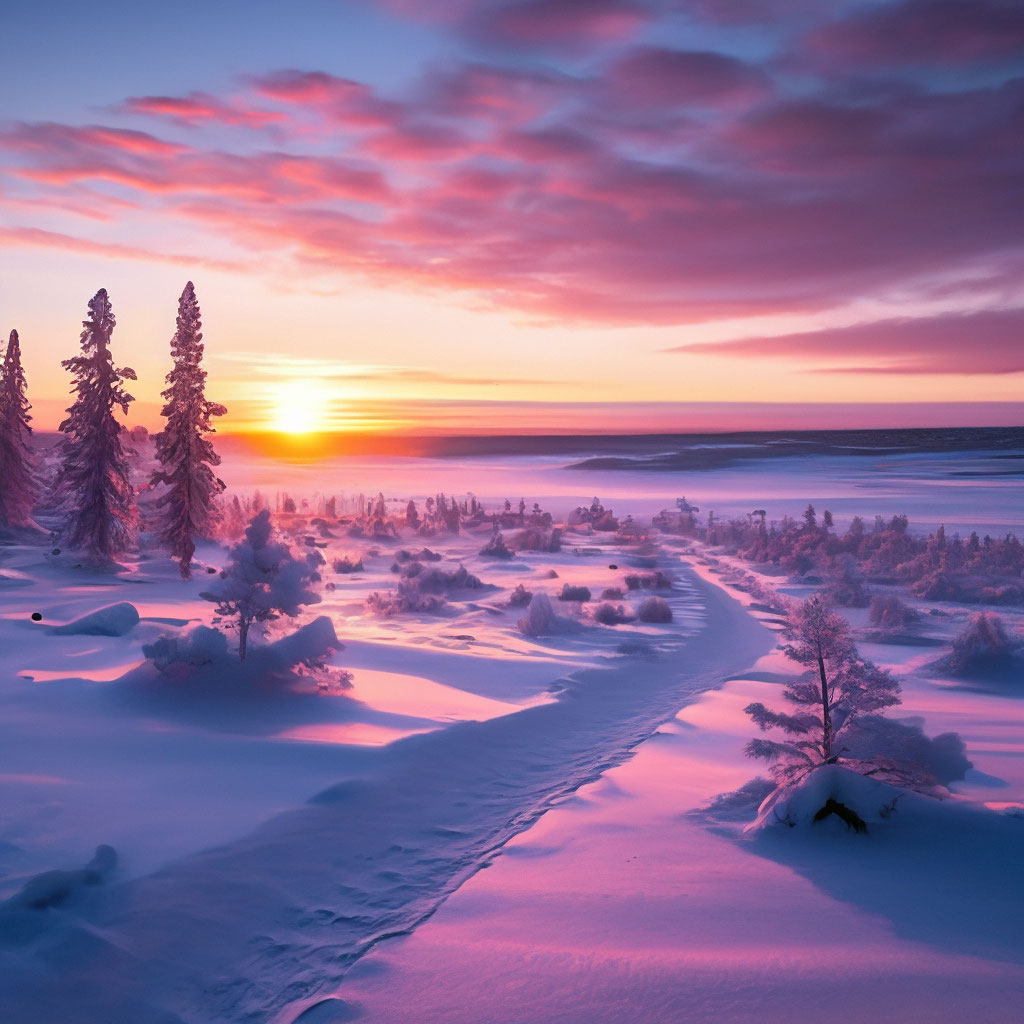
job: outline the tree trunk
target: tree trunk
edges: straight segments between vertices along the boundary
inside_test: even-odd
[[[819,647],[817,659],[820,679],[823,713],[823,755],[826,762],[832,759],[832,726],[828,688],[828,684],[823,656]]]
[[[240,619],[239,624],[239,654],[240,660],[244,660],[246,656],[247,646],[247,636],[250,624],[247,619]]]

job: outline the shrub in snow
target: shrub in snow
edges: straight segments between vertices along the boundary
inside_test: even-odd
[[[61,626],[54,627],[52,632],[59,635],[125,636],[141,621],[136,607],[129,602],[121,602],[97,609]]]
[[[435,567],[427,568],[417,561],[409,564],[402,570],[403,580],[415,580],[415,586],[418,591],[425,594],[447,594],[457,591],[469,589],[475,590],[484,588],[483,582],[476,576],[470,573],[461,565],[455,570],[448,571]]]
[[[479,555],[483,557],[495,559],[511,559],[515,553],[507,547],[501,533],[496,532],[491,537],[486,545],[480,550]]]
[[[584,586],[576,586],[565,583],[557,598],[562,601],[585,602],[591,600],[591,593],[590,589]]]
[[[267,624],[283,615],[294,617],[303,606],[319,602],[320,598],[311,585],[320,580],[313,557],[295,557],[288,545],[275,539],[268,509],[263,509],[255,516],[246,530],[244,539],[230,549],[228,564],[208,591],[199,596],[216,604],[218,614],[235,619],[239,634],[239,658],[246,658],[248,633],[253,623]]]
[[[116,321],[105,289],[100,289],[89,303],[89,315],[81,335],[82,354],[62,362],[62,366],[73,374],[76,398],[59,430],[65,435],[59,447],[61,463],[56,482],[56,493],[64,514],[61,532],[65,545],[81,552],[92,561],[104,564],[130,548],[134,539],[135,505],[128,458],[113,410],[117,406],[126,414],[133,397],[123,388],[124,380],[136,380],[135,370],[115,367],[108,346]]]
[[[623,599],[624,591],[619,587],[611,587],[603,590],[601,596],[601,600],[611,601]]]
[[[866,715],[857,718],[846,732],[844,744],[851,758],[858,762],[871,764],[870,774],[881,779],[928,793],[934,793],[937,787],[947,787],[951,782],[962,779],[973,764],[966,756],[966,746],[959,734],[951,732],[928,738],[917,721],[903,722],[876,715]]]
[[[664,599],[656,596],[650,596],[641,601],[637,610],[637,617],[641,622],[662,624],[673,622],[673,616],[671,608]]]
[[[626,608],[622,604],[616,605],[606,602],[601,604],[594,610],[593,615],[595,621],[605,625],[615,625],[627,623],[633,621],[633,616],[627,612]]]
[[[895,595],[876,595],[871,598],[869,610],[869,621],[872,626],[889,629],[896,629],[903,628],[918,617],[916,612],[902,601]]]
[[[153,642],[142,646],[142,654],[152,662],[159,671],[173,673],[179,667],[187,671],[225,658],[228,651],[227,638],[220,630],[200,625],[187,632],[176,635],[162,635]]]
[[[20,339],[17,330],[12,330],[4,357],[0,379],[0,486],[0,528],[22,527],[32,525],[32,515],[39,488],[30,441],[32,430],[30,426],[29,404],[26,396],[27,384],[21,361]]]
[[[1017,660],[1014,654],[1016,645],[1011,642],[1000,617],[987,611],[972,615],[966,628],[954,639],[951,653],[944,661],[945,669],[955,675],[974,676],[989,673],[1001,675]]]
[[[632,574],[625,576],[626,587],[631,591],[643,589],[672,589],[672,582],[662,571],[658,570],[652,573]]]
[[[561,531],[557,528],[546,530],[535,527],[530,527],[515,534],[512,539],[512,547],[518,551],[557,552],[561,550]]]
[[[507,602],[509,607],[526,607],[530,602],[533,596],[532,592],[528,591],[523,584],[518,584],[511,593]]]
[[[552,569],[548,569],[546,573],[543,574],[543,578],[552,579],[556,579],[559,575],[556,570]]]
[[[418,551],[411,551],[404,549],[399,550],[395,556],[395,560],[398,565],[416,561],[421,563],[430,562],[437,562],[443,560],[443,555],[433,551],[427,547],[423,547]]]
[[[397,588],[383,592],[373,592],[367,598],[365,604],[367,610],[373,614],[388,617],[405,612],[435,614],[444,610],[448,605],[444,597],[438,594],[421,592],[415,580],[403,579],[398,582]]]
[[[353,559],[347,555],[333,560],[332,567],[335,572],[341,574],[350,574],[364,571],[364,566],[361,558]]]
[[[872,763],[853,758],[846,746],[847,735],[858,718],[900,703],[899,684],[889,673],[859,658],[847,622],[816,595],[795,608],[787,635],[792,642],[783,649],[789,658],[810,668],[800,680],[787,686],[782,694],[795,708],[794,712],[773,712],[757,701],[744,709],[762,731],[776,730],[790,738],[783,740],[753,739],[746,746],[748,756],[768,760],[777,779],[786,781],[826,764],[841,760],[858,770],[869,771]]]
[[[174,366],[165,379],[169,387],[161,393],[166,401],[162,413],[167,423],[155,439],[158,465],[151,478],[150,487],[163,488],[155,502],[158,513],[158,537],[178,562],[181,576],[189,578],[196,537],[213,537],[220,517],[216,499],[226,486],[211,469],[221,462],[207,435],[213,432],[212,419],[227,413],[225,406],[207,401],[205,394],[206,371],[201,367],[203,352],[200,311],[192,282],[188,282],[179,299],[176,330],[170,345]]]
[[[526,615],[518,621],[518,627],[525,635],[535,637],[548,635],[555,631],[556,616],[554,609],[548,596],[543,593],[538,593],[533,596],[527,609]]]

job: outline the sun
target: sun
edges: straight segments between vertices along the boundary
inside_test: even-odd
[[[274,430],[284,433],[297,435],[321,432],[328,428],[329,399],[327,393],[319,382],[312,380],[292,380],[280,383],[275,389],[271,413],[271,425]]]

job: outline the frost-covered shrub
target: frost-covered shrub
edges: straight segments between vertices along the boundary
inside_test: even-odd
[[[534,595],[527,609],[526,615],[518,621],[518,628],[527,636],[535,637],[548,635],[555,631],[555,625],[557,618],[549,597],[542,592]]]
[[[633,616],[627,612],[626,608],[622,604],[616,605],[606,602],[599,605],[593,612],[593,616],[596,621],[604,625],[615,625],[627,623],[633,621]]]
[[[590,589],[584,586],[577,586],[565,583],[557,598],[562,601],[586,602],[591,600],[591,593]]]
[[[612,587],[602,590],[601,599],[605,601],[610,601],[621,600],[624,596],[624,591],[619,587]]]
[[[364,565],[362,559],[358,557],[354,559],[350,556],[346,555],[339,558],[334,559],[332,563],[332,567],[335,572],[341,574],[350,574],[364,571]]]
[[[650,623],[670,623],[674,620],[671,608],[663,598],[655,596],[650,596],[643,599],[637,609],[637,617],[641,622]]]
[[[966,772],[974,765],[966,756],[966,747],[959,734],[951,732],[928,738],[917,722],[902,722],[877,715],[867,715],[856,719],[845,732],[844,743],[847,755],[858,761],[872,763],[874,776],[926,792],[964,778]]]
[[[187,632],[176,635],[161,635],[152,643],[143,645],[142,654],[152,662],[160,672],[174,674],[179,670],[187,671],[225,658],[228,650],[227,638],[221,631],[200,624]]]
[[[399,581],[396,588],[383,592],[373,592],[366,598],[365,607],[370,613],[384,617],[388,617],[407,612],[426,614],[438,614],[447,607],[447,602],[442,595],[421,592],[414,581],[404,580]]]
[[[672,582],[660,569],[652,573],[632,574],[625,576],[625,582],[628,589],[632,591],[643,589],[672,589]]]
[[[482,589],[484,584],[478,577],[470,573],[461,565],[455,570],[448,571],[434,567],[428,568],[417,562],[412,562],[402,569],[402,581],[415,581],[416,588],[423,594],[447,594],[454,591],[470,589]]]
[[[496,532],[491,537],[488,542],[478,553],[482,557],[496,559],[510,559],[514,556],[515,552],[507,547],[501,532]]]
[[[871,598],[869,610],[869,621],[872,626],[889,629],[900,629],[918,618],[917,613],[895,595],[876,595]]]
[[[515,534],[512,539],[512,547],[518,551],[557,552],[561,550],[561,531],[557,528],[546,530],[535,527],[530,527]]]
[[[418,551],[412,551],[405,549],[399,550],[395,556],[395,560],[396,564],[400,565],[411,562],[437,562],[442,560],[443,555],[433,551],[427,547],[423,547]]]
[[[986,611],[972,615],[967,626],[954,640],[952,650],[945,663],[945,667],[955,675],[983,675],[987,673],[1001,674],[1015,661],[1014,652],[1015,646],[1007,635],[1003,622],[998,616]]]
[[[509,607],[525,607],[530,604],[533,594],[522,584],[518,584],[514,589],[510,595],[507,603]]]
[[[914,582],[911,586],[911,593],[915,596],[927,600],[956,600],[960,596],[961,588],[947,572],[935,571]]]
[[[543,574],[543,578],[552,579],[560,578],[556,570],[552,569],[548,569],[546,573]]]

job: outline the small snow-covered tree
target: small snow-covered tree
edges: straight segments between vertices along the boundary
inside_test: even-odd
[[[161,393],[166,402],[162,412],[167,424],[156,438],[156,453],[159,466],[152,475],[151,486],[167,487],[156,500],[159,522],[159,537],[178,561],[181,574],[186,579],[191,576],[190,563],[195,550],[195,537],[211,537],[221,517],[216,498],[224,489],[224,483],[214,475],[212,468],[221,461],[207,435],[213,432],[211,419],[226,414],[225,406],[206,400],[205,394],[206,372],[201,365],[204,350],[200,309],[192,282],[188,282],[179,299],[176,330],[171,343],[173,367],[166,377],[168,387]]]
[[[898,682],[886,671],[859,657],[847,622],[816,596],[800,604],[793,614],[788,636],[792,642],[784,648],[787,657],[809,668],[803,679],[786,687],[783,695],[797,709],[793,712],[773,712],[757,701],[743,709],[763,731],[776,729],[792,738],[787,740],[753,739],[746,746],[747,755],[773,762],[775,775],[783,780],[825,764],[840,761],[846,751],[843,744],[844,733],[860,718],[900,703]]]
[[[257,513],[245,531],[245,538],[229,550],[229,562],[209,590],[201,593],[201,597],[216,604],[218,614],[235,619],[239,634],[239,656],[243,661],[246,656],[248,634],[253,623],[269,623],[284,615],[294,618],[303,606],[320,602],[321,598],[311,586],[320,580],[316,556],[301,557],[294,554],[289,546],[275,538],[269,510],[264,509]]]
[[[135,370],[115,367],[108,345],[116,322],[106,290],[101,288],[88,304],[89,313],[81,337],[82,354],[62,362],[62,366],[73,374],[75,399],[59,429],[65,436],[61,444],[61,462],[56,485],[64,516],[61,533],[67,546],[82,551],[93,560],[106,561],[127,550],[132,545],[135,509],[127,455],[113,410],[119,406],[125,415],[133,398],[123,387],[125,379],[136,380]]]
[[[32,432],[29,411],[31,407],[26,396],[27,384],[21,361],[20,339],[17,330],[12,330],[4,357],[0,379],[0,528],[21,527],[30,525],[38,490],[29,441]]]

